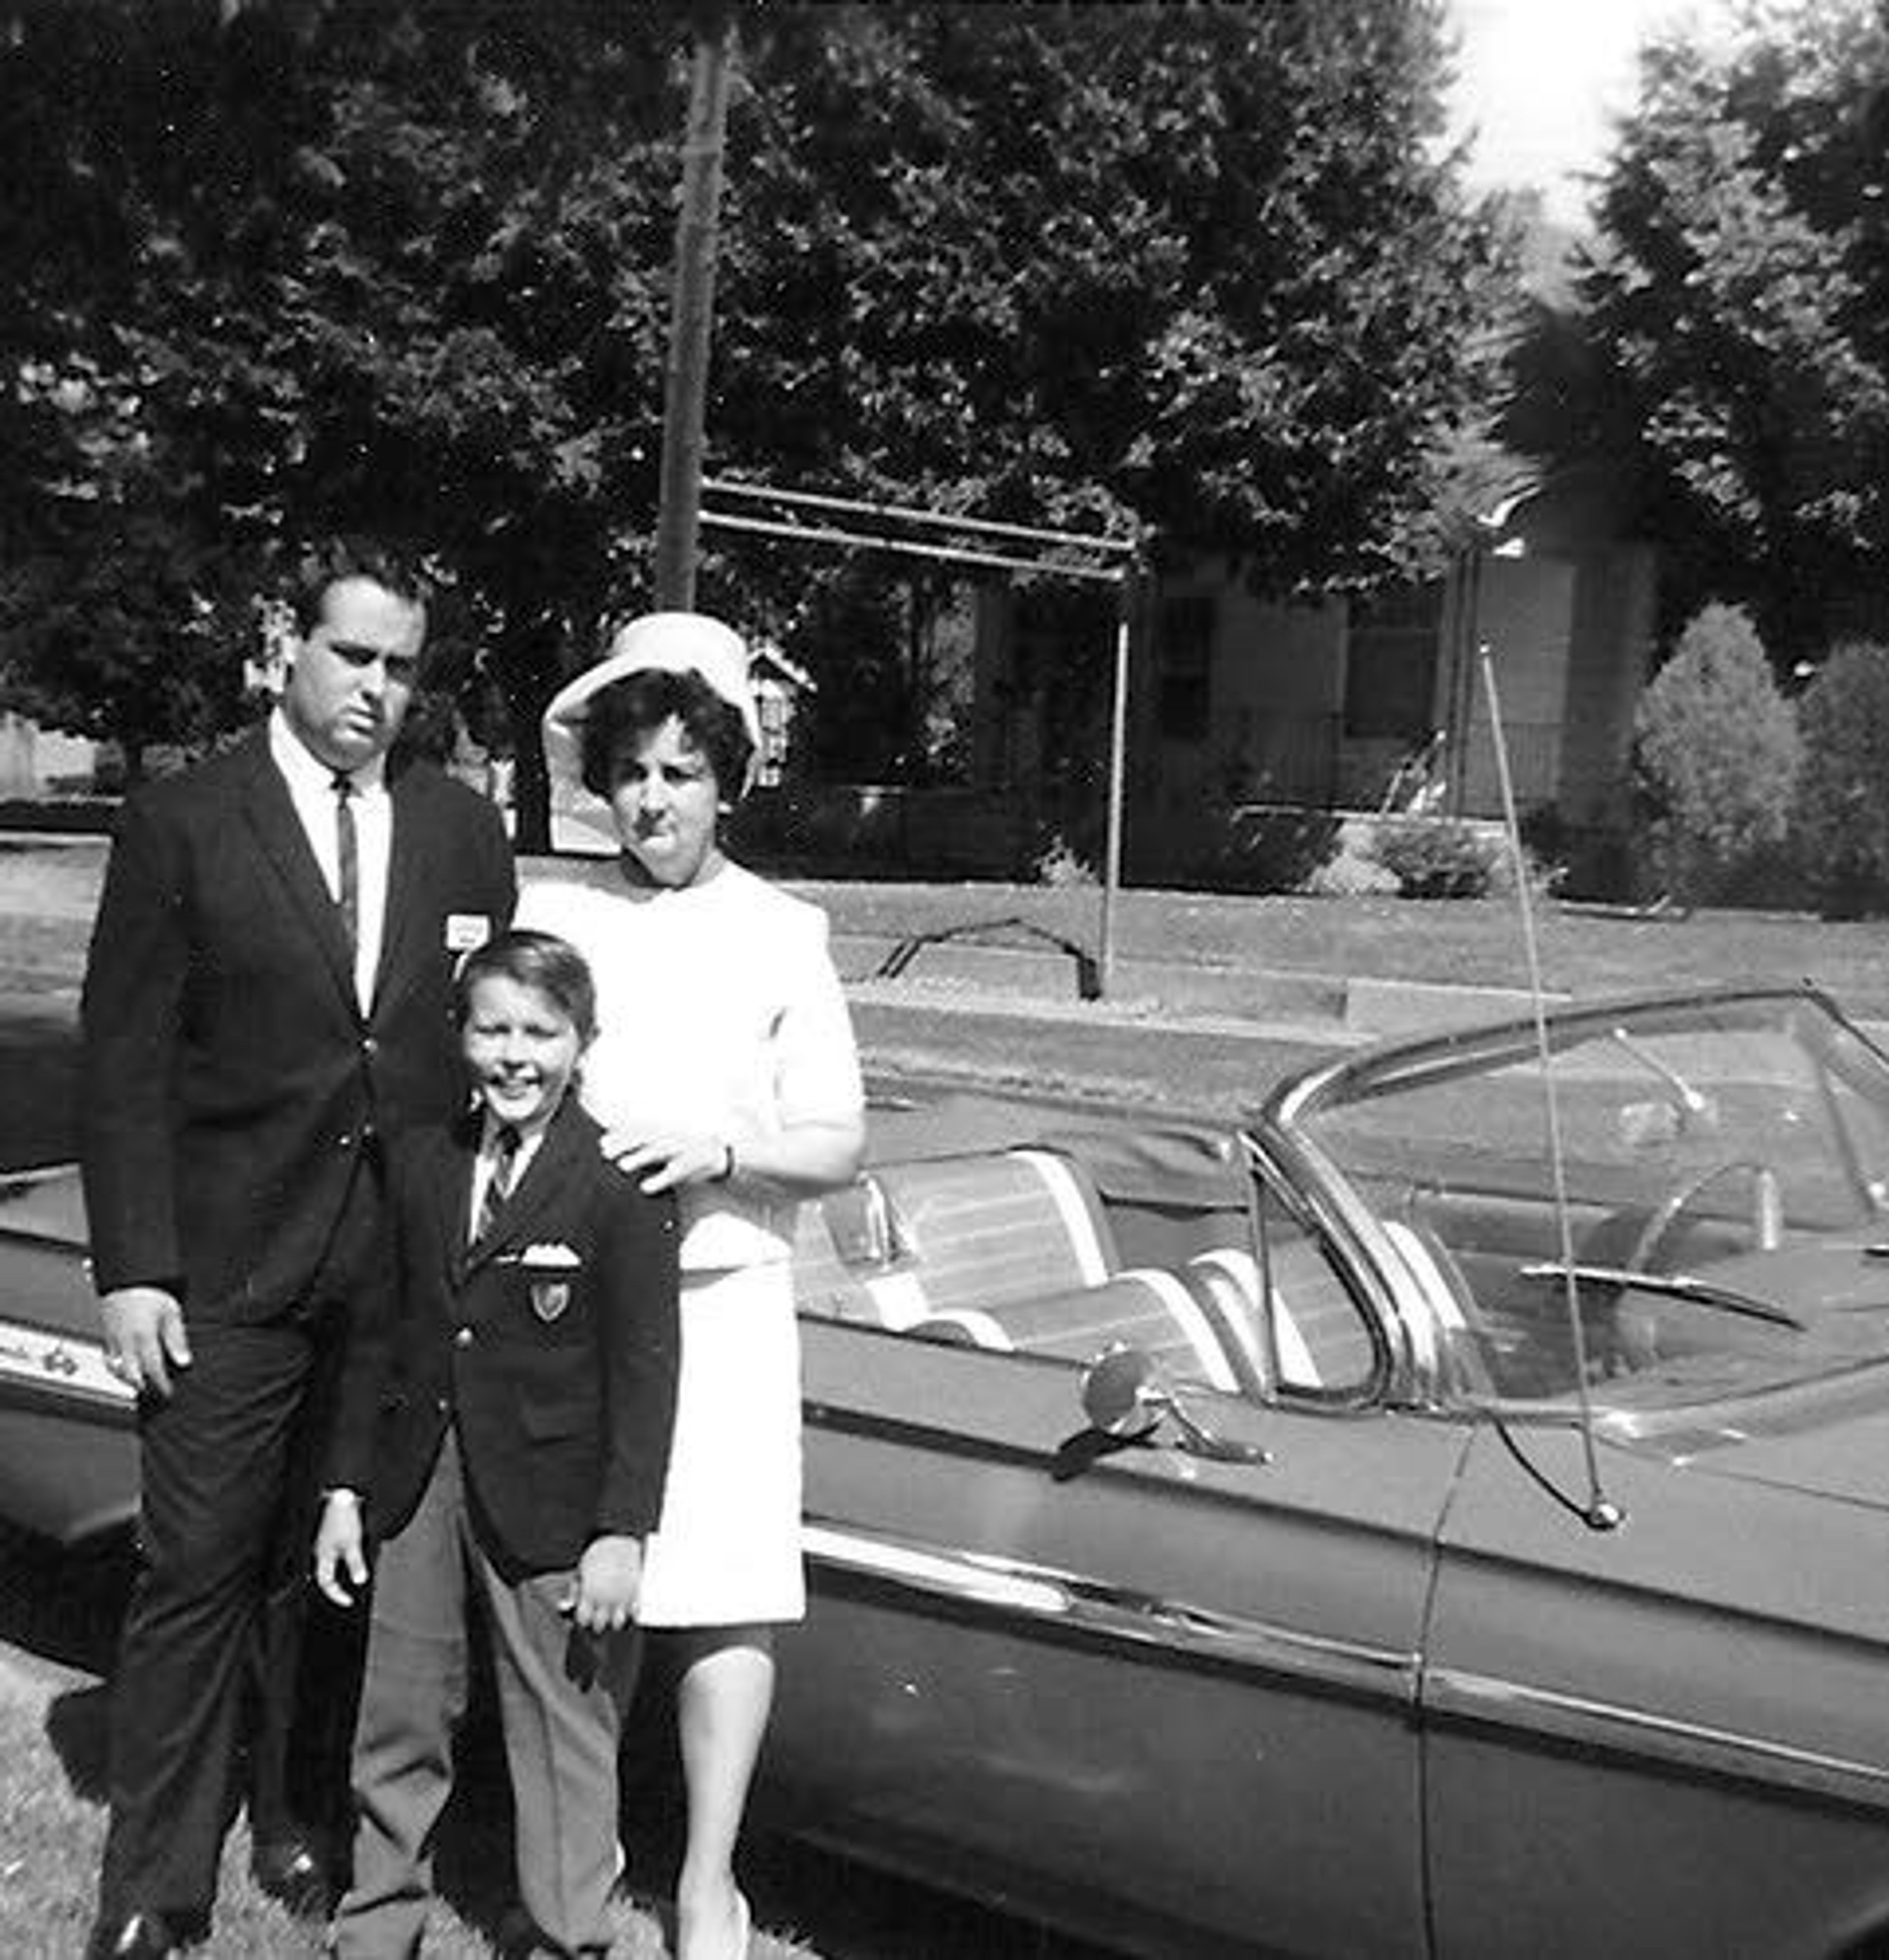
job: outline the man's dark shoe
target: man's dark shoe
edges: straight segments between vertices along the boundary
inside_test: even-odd
[[[177,1952],[183,1943],[179,1930],[161,1913],[138,1910],[128,1914],[103,1915],[94,1926],[84,1949],[84,1960],[162,1960]]]
[[[251,1872],[259,1888],[278,1901],[295,1917],[307,1919],[326,1917],[332,1906],[332,1892],[325,1863],[316,1847],[306,1839],[293,1838],[257,1844],[252,1854]]]

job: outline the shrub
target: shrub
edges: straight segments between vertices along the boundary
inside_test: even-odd
[[[1447,818],[1407,816],[1382,820],[1374,826],[1369,847],[1370,856],[1395,879],[1402,896],[1419,899],[1480,898],[1502,885],[1508,863],[1503,839],[1480,828]]]
[[[1643,693],[1634,720],[1635,784],[1648,812],[1655,872],[1667,892],[1682,905],[1696,905],[1723,890],[1744,863],[1786,837],[1792,813],[1802,747],[1794,710],[1778,689],[1757,631],[1742,609],[1716,603],[1705,607],[1684,630],[1674,653]]]
[[[1220,819],[1220,832],[1206,859],[1207,875],[1213,889],[1251,894],[1292,892],[1301,890],[1316,868],[1331,855],[1340,826],[1333,813],[1320,809],[1248,807],[1228,809]]]
[[[1333,853],[1306,877],[1302,887],[1307,896],[1338,899],[1400,895],[1401,888],[1395,876],[1369,855],[1363,839],[1347,836],[1342,839]]]
[[[1858,642],[1833,651],[1804,695],[1799,708],[1804,753],[1795,829],[1802,862],[1827,915],[1854,916],[1889,906],[1889,648]]]
[[[1099,882],[1097,873],[1091,864],[1059,831],[1054,832],[1034,855],[1030,868],[1032,881],[1053,888],[1093,886]]]

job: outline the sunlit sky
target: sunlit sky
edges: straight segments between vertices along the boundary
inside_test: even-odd
[[[1733,11],[1733,0],[1449,0],[1461,39],[1455,107],[1458,129],[1476,132],[1469,175],[1478,186],[1520,186],[1541,189],[1548,216],[1572,226],[1582,222],[1588,192],[1577,173],[1598,167],[1611,143],[1611,119],[1631,107],[1634,96],[1636,49],[1652,30],[1679,22],[1709,34],[1723,32]]]

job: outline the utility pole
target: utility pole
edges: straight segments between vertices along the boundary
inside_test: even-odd
[[[714,282],[730,72],[734,31],[732,24],[702,29],[695,44],[676,236],[654,568],[655,600],[660,609],[691,609],[695,603],[706,390],[712,334]]]

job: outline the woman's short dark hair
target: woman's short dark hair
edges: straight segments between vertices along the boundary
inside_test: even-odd
[[[731,803],[739,799],[746,785],[753,747],[739,711],[696,672],[644,668],[603,689],[592,699],[581,730],[581,778],[586,789],[607,800],[623,766],[637,748],[673,718],[679,722],[688,741],[708,758],[721,799]]]
[[[452,996],[453,1024],[463,1029],[469,1013],[472,993],[480,981],[496,976],[542,993],[568,1018],[586,1045],[595,1036],[596,1022],[596,988],[590,969],[576,949],[556,935],[527,928],[511,928],[466,954],[455,974]]]

